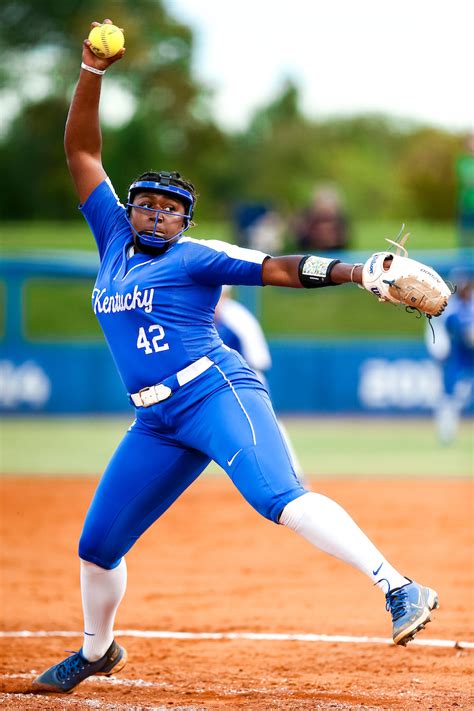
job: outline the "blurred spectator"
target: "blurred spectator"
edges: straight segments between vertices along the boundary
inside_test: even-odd
[[[438,439],[443,444],[450,444],[455,440],[458,430],[461,413],[472,401],[474,381],[474,270],[462,270],[451,274],[458,290],[451,298],[445,311],[434,323],[435,338],[434,343],[430,328],[426,332],[426,344],[431,357],[438,363],[441,370],[443,388],[435,408],[435,420]]]
[[[269,205],[258,203],[242,203],[234,210],[234,223],[238,245],[248,248],[257,250],[274,255],[280,253],[282,249],[284,224],[277,212],[272,209]]]
[[[315,190],[311,205],[295,216],[292,227],[295,237],[296,245],[304,251],[330,252],[346,249],[349,241],[348,220],[344,210],[341,196],[338,190],[331,186],[320,186]]]
[[[231,287],[224,285],[222,289],[222,294],[215,311],[215,322],[217,330],[225,345],[239,352],[268,390],[266,374],[271,367],[271,357],[268,345],[262,329],[256,317],[242,304],[231,298]],[[289,439],[288,433],[280,421],[278,421],[279,427],[285,441],[295,472],[299,478],[307,486],[300,463]]]
[[[474,247],[474,132],[466,138],[466,148],[464,154],[460,156],[457,162],[458,202],[458,221],[459,243],[461,247]]]

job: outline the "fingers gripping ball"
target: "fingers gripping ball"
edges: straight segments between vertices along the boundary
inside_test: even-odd
[[[101,58],[108,58],[117,54],[124,46],[124,36],[121,30],[114,25],[106,23],[99,26],[94,27],[91,31],[88,38],[91,43],[91,49],[94,54]]]

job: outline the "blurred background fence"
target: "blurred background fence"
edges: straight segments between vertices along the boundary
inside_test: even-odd
[[[275,408],[282,413],[338,413],[417,414],[431,412],[441,392],[440,373],[428,354],[425,344],[427,321],[389,305],[381,305],[367,293],[351,286],[316,291],[240,287],[237,296],[258,315],[268,336],[273,364],[268,378]],[[5,412],[32,413],[124,413],[131,410],[129,403],[109,352],[90,308],[90,299],[99,260],[94,253],[72,251],[5,254],[0,262],[0,279],[2,286],[2,356],[0,362],[0,408]],[[415,257],[432,264],[444,275],[449,274],[456,265],[470,256],[464,249],[414,253]],[[367,256],[359,251],[339,254],[343,260],[358,261]]]

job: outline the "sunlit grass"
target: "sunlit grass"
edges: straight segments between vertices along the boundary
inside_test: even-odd
[[[329,476],[390,477],[465,477],[473,475],[473,433],[472,420],[463,420],[457,440],[451,446],[442,446],[437,441],[433,421],[429,418],[391,418],[306,417],[282,419],[306,474],[310,479]],[[132,411],[129,417],[20,417],[1,421],[1,469],[4,474],[23,475],[29,474],[50,475],[100,475],[133,418]],[[207,471],[212,474],[222,474],[222,470],[214,463]]]

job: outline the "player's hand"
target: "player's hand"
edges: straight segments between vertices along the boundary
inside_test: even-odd
[[[90,50],[91,43],[89,39],[84,39],[83,46],[82,61],[89,66],[93,67],[100,70],[105,70],[114,63],[120,60],[124,55],[126,51],[125,47],[121,49],[118,53],[110,57],[106,58],[99,57],[93,53],[91,49]],[[91,29],[102,24],[114,24],[111,19],[107,18],[101,23],[95,21],[91,23]],[[123,27],[119,29],[123,31]]]

